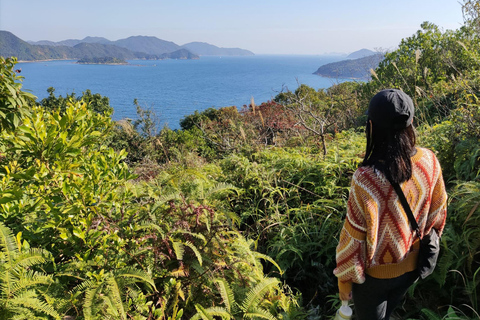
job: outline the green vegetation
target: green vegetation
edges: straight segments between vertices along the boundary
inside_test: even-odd
[[[108,99],[87,91],[80,96],[55,97],[53,88],[49,88],[49,97],[40,101],[21,90],[21,78],[14,71],[15,59],[0,58],[0,319],[60,319],[65,316],[83,319],[323,319],[331,317],[338,304],[336,280],[332,273],[338,236],[344,217],[351,176],[360,162],[364,148],[364,112],[373,93],[387,87],[399,87],[413,96],[417,107],[416,125],[420,144],[435,150],[441,162],[450,197],[447,225],[442,240],[442,253],[434,274],[411,289],[397,315],[403,319],[479,319],[480,269],[480,41],[478,23],[479,1],[464,1],[466,23],[459,30],[442,32],[434,25],[426,24],[413,36],[403,40],[398,50],[387,54],[370,81],[363,83],[348,82],[317,91],[302,85],[294,92],[281,93],[271,101],[238,109],[234,107],[210,109],[187,116],[181,123],[181,130],[159,129],[153,112],[137,106],[138,120],[112,122]]]

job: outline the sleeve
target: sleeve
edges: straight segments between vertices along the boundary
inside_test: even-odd
[[[337,266],[333,272],[338,278],[339,291],[341,296],[347,296],[351,291],[352,283],[363,283],[365,280],[366,240],[366,222],[363,210],[365,206],[361,194],[361,189],[357,182],[356,175],[354,175],[347,204],[347,215],[342,229],[340,235],[339,243],[336,250],[336,258]]]
[[[448,199],[441,169],[438,159],[434,155],[434,172],[438,173],[434,177],[432,190],[431,197],[431,202],[426,225],[425,230],[425,234],[428,234],[433,227],[438,233],[438,235],[442,235],[445,224],[447,211],[447,199]]]

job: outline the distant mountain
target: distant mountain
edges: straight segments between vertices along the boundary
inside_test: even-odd
[[[0,55],[5,57],[16,56],[20,60],[35,60],[58,59],[66,59],[72,55],[72,49],[64,46],[55,47],[42,45],[33,46],[17,37],[12,33],[5,31],[0,31]]]
[[[83,40],[67,40],[55,43],[52,45],[33,45],[24,41],[7,31],[0,31],[0,56],[15,56],[20,60],[30,61],[35,60],[64,59],[82,59],[115,58],[124,60],[133,59],[148,59],[152,60],[165,59],[198,59],[198,56],[175,44],[152,37],[133,37],[113,42],[101,37],[88,37]],[[49,43],[42,40],[40,43]],[[70,45],[61,45],[61,43]]]
[[[250,56],[255,54],[250,51],[238,48],[223,48],[219,47],[203,42],[192,42],[183,45],[182,47],[187,49],[192,52],[200,56]]]
[[[128,38],[112,41],[102,37],[87,37],[81,40],[73,39],[69,39],[57,42],[45,40],[34,42],[32,41],[26,42],[18,38],[14,41],[8,41],[9,45],[5,45],[3,49],[0,49],[0,55],[4,55],[4,52],[16,56],[21,60],[65,59],[79,59],[106,58],[131,59],[198,59],[198,56],[245,56],[254,55],[254,53],[245,49],[235,48],[223,48],[203,42],[193,42],[180,46],[170,41],[162,40],[152,36],[133,36]],[[12,43],[22,41],[23,50],[12,50]],[[6,31],[0,31],[0,39],[15,37],[14,35]]]
[[[368,56],[357,59],[345,60],[337,62],[327,64],[320,67],[318,69],[314,74],[326,77],[336,78],[351,79],[365,79],[365,80],[370,78],[370,69],[374,69],[378,67],[379,63],[384,59],[384,55],[378,53],[373,55]]]
[[[46,40],[36,41],[27,41],[29,44],[34,45],[39,45],[60,46],[65,46],[72,47],[80,43],[92,43],[109,44],[113,44],[112,41],[102,37],[87,37],[81,40],[75,39],[69,39],[57,42],[50,41]]]
[[[121,47],[126,48],[132,51],[139,52],[143,52],[149,54],[159,55],[161,54],[173,52],[182,48],[180,46],[172,42],[159,39],[155,37],[147,36],[133,36],[128,38],[115,41],[111,44]]]
[[[345,58],[350,59],[357,59],[362,58],[374,55],[379,53],[368,49],[361,49],[350,54]]]
[[[112,41],[109,40],[105,38],[101,37],[92,37],[88,36],[81,40],[81,42],[92,43],[107,44],[111,44],[113,45]],[[74,40],[64,40],[67,41],[76,41]],[[64,42],[63,40],[62,42]]]

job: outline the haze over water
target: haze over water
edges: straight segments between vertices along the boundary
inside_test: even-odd
[[[173,129],[179,128],[179,121],[186,115],[192,114],[196,110],[202,111],[210,107],[238,106],[249,105],[252,96],[257,104],[273,99],[280,91],[288,89],[293,91],[301,84],[305,84],[316,89],[329,87],[345,80],[320,77],[312,74],[321,65],[343,59],[337,56],[258,55],[246,57],[202,57],[197,60],[129,61],[131,65],[81,65],[71,61],[54,61],[16,64],[18,68],[22,68],[23,88],[30,91],[37,96],[39,100],[48,96],[47,88],[54,87],[56,96],[74,92],[79,96],[87,89],[108,97],[114,110],[113,119],[118,120],[125,118],[137,119],[136,108],[132,102],[135,98],[143,108],[152,108],[159,117],[162,126],[166,124]]]

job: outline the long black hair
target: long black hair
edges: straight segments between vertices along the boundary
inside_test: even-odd
[[[386,128],[376,126],[369,120],[366,126],[367,143],[365,156],[361,166],[370,166],[380,171],[392,182],[400,183],[409,180],[412,175],[412,169],[411,156],[415,154],[416,135],[412,124],[404,128],[400,129]]]

